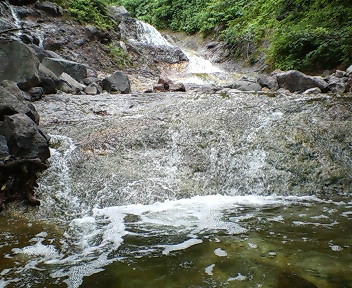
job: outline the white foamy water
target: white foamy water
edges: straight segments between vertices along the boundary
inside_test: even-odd
[[[141,43],[146,45],[161,46],[166,46],[173,47],[173,45],[166,40],[161,34],[161,33],[152,26],[149,24],[138,20],[136,24],[137,25],[137,29],[138,35],[137,34],[138,39]]]

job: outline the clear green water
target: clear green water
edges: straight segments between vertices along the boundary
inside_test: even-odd
[[[0,263],[0,287],[184,287],[296,287],[343,288],[352,287],[352,202],[345,198],[325,201],[310,197],[293,198],[267,197],[223,197],[218,195],[178,201],[173,201],[146,206],[139,205],[98,209],[93,217],[80,218],[81,223],[72,229],[73,224],[49,225],[44,221],[32,220],[25,213],[0,218],[1,224],[0,236],[3,240],[0,249],[3,258]],[[94,222],[95,234],[93,238],[90,229],[83,230]],[[212,199],[214,205],[205,204]],[[121,218],[124,226],[119,227]]]

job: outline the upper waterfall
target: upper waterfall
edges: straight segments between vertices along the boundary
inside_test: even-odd
[[[137,37],[140,43],[147,45],[162,46],[174,47],[173,46],[173,45],[168,42],[161,34],[161,33],[152,26],[150,24],[137,20],[136,24],[137,28]]]

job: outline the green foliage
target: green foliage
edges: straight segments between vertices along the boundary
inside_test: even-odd
[[[96,0],[75,0],[70,2],[68,10],[71,16],[75,17],[79,22],[84,23],[90,23],[103,30],[108,29],[113,27],[113,23],[107,15],[106,11],[106,7],[103,1]]]
[[[268,63],[272,64],[272,68],[311,70],[322,68],[326,69],[333,68],[339,65],[352,63],[351,39],[352,35],[352,0],[214,0],[74,0],[55,0],[66,7],[73,16],[81,22],[92,23],[102,29],[111,28],[113,24],[106,15],[105,4],[112,4],[123,5],[132,15],[152,24],[160,29],[170,29],[192,33],[199,32],[216,35],[228,43],[232,50],[234,56],[248,59],[253,62],[260,53],[266,53]]]
[[[113,43],[111,43],[107,45],[106,46],[112,59],[119,69],[123,69],[121,68],[132,66],[132,61],[129,56],[120,46]]]
[[[112,29],[115,23],[108,17],[106,9],[106,4],[111,4],[114,0],[102,0],[104,1],[96,0],[51,0],[59,5],[60,5],[68,10],[70,15],[76,20],[81,23],[87,23],[95,25],[98,28],[104,30],[108,29]]]

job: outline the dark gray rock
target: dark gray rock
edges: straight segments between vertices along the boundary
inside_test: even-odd
[[[251,81],[247,81],[239,80],[227,86],[226,87],[226,88],[235,89],[243,91],[261,91],[262,87],[257,83]]]
[[[206,47],[207,49],[211,49],[214,48],[219,45],[219,42],[211,42],[207,44]]]
[[[44,48],[31,44],[33,45],[28,45],[32,48],[40,62],[46,57],[51,58],[64,59],[61,56],[54,52],[49,50],[45,50]]]
[[[43,1],[45,2],[39,2],[35,4],[35,6],[36,8],[45,12],[53,16],[62,16],[63,14],[63,8],[56,4],[51,2]]]
[[[59,84],[59,83],[55,81],[55,80],[51,78],[44,77],[40,79],[40,81],[39,86],[43,89],[43,93],[46,94],[56,94],[57,92],[57,88]]]
[[[103,89],[107,91],[108,92],[120,92],[123,94],[127,94],[131,92],[131,88],[130,83],[128,76],[124,73],[120,71],[118,71],[113,74],[103,79],[101,84]]]
[[[311,88],[315,88],[316,87],[320,88],[323,92],[327,92],[329,88],[328,89],[328,84],[324,81],[322,77],[316,76],[308,76],[301,72],[294,70],[289,71],[277,74],[277,79],[279,87],[289,90],[291,92],[303,92]]]
[[[1,122],[0,127],[0,134],[4,136],[7,140],[7,144],[10,154],[16,157],[28,158],[29,159],[38,158],[44,162],[50,157],[50,153],[48,145],[48,140],[44,134],[40,130],[37,126],[27,115],[21,113],[9,116],[5,116],[4,121]]]
[[[9,115],[13,115],[18,113],[22,113],[26,115],[31,118],[34,123],[38,124],[39,122],[39,117],[37,113],[30,108],[24,100],[24,98],[22,101],[18,99],[18,95],[17,97],[10,92],[6,89],[1,86],[0,87],[0,121],[5,118],[5,116]]]
[[[15,40],[0,40],[0,82],[4,80],[10,80],[16,82],[20,89],[27,90],[38,85],[40,81],[39,79],[38,70],[39,62],[34,52],[30,47],[19,41]]]
[[[262,75],[257,79],[257,83],[262,87],[267,88],[274,91],[277,91],[279,88],[276,78],[274,77],[263,75]]]
[[[31,88],[28,92],[31,97],[30,101],[36,101],[42,98],[44,94],[44,91],[42,87],[35,87]]]
[[[52,58],[45,57],[42,62],[43,65],[50,70],[55,73],[56,76],[59,76],[64,72],[70,75],[71,77],[79,82],[80,82],[84,81],[82,80],[87,77],[87,68],[85,65],[75,62],[67,60],[62,59]]]

